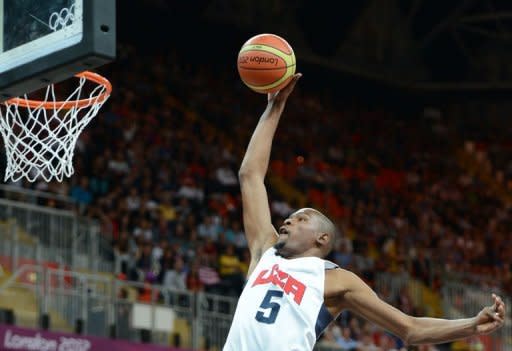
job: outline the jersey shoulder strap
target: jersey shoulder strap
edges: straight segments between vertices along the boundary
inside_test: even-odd
[[[340,267],[336,264],[328,260],[324,260],[324,264],[325,270],[329,270],[338,268]]]

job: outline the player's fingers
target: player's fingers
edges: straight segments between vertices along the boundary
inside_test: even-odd
[[[493,300],[495,305],[503,304],[503,300],[502,300],[501,296],[497,295],[493,293],[492,296]]]
[[[496,306],[496,310],[499,306],[503,305],[503,303],[502,299],[498,296],[496,299],[495,306]]]
[[[494,320],[496,320],[497,316],[498,318],[499,316],[495,308],[495,306],[489,306],[485,308],[484,309],[484,313],[490,318]]]
[[[300,78],[303,75],[300,73],[296,73],[298,74],[295,74],[287,85],[279,92],[279,96],[280,96],[282,100],[284,100],[289,96],[291,92],[294,88],[297,82]]]
[[[497,313],[500,314],[501,317],[504,318],[505,312],[505,305],[501,297],[497,295],[496,300],[495,306],[494,308]]]
[[[492,293],[493,306],[492,304],[491,308],[495,311],[497,310],[498,302],[498,298],[496,294]]]
[[[492,296],[495,302],[498,303],[501,301],[501,297],[499,295],[493,294],[492,295]]]
[[[479,326],[477,330],[479,334],[488,334],[494,331],[497,327],[498,326],[494,325],[494,322],[490,323],[487,323],[489,324]]]
[[[290,82],[287,87],[291,91],[297,82],[302,76],[302,74],[300,73],[296,73],[292,78]]]
[[[489,309],[487,313],[487,314],[494,322],[503,323],[503,320],[504,316],[501,316],[497,311],[496,313],[493,309]]]
[[[497,312],[503,319],[505,315],[505,306],[504,304],[500,304],[497,309]]]
[[[502,296],[497,296],[497,300],[499,305],[501,306],[505,304],[504,303],[501,297]]]
[[[503,322],[501,321],[493,321],[489,323],[487,323],[485,324],[482,329],[486,334],[489,333],[490,333],[500,328],[503,324]]]

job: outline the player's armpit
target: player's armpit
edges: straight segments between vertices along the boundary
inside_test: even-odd
[[[356,275],[351,272],[341,269],[337,269],[326,272],[326,282],[325,291],[326,299],[335,297],[339,304],[338,311],[348,309],[371,322],[376,324],[399,337],[407,343],[413,326],[413,318],[380,299],[374,291],[363,281]]]
[[[267,192],[262,177],[254,176],[249,173],[240,172],[239,176],[242,196],[243,208],[243,215],[244,229],[251,255],[253,260],[258,261],[264,251],[275,244],[278,236],[276,231],[271,222],[271,215],[268,200]]]

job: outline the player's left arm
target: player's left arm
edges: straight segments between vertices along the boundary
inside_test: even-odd
[[[329,291],[336,293],[340,298],[341,309],[348,309],[400,337],[405,342],[410,345],[430,343],[435,344],[447,342],[475,335],[491,333],[503,326],[505,317],[505,304],[499,296],[492,294],[492,298],[494,302],[493,306],[485,307],[473,318],[451,320],[445,319],[412,317],[381,300],[373,290],[353,273],[340,269],[336,269],[329,273],[326,289],[326,295]]]

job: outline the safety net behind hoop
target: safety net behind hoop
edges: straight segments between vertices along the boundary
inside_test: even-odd
[[[111,89],[110,83],[105,78],[90,72],[85,72],[76,76],[79,80],[79,85],[65,101],[57,101],[54,84],[49,85],[44,92],[44,97],[39,101],[30,100],[27,96],[6,101],[0,108],[0,131],[2,135],[6,151],[7,164],[3,181],[17,181],[24,178],[31,182],[41,178],[48,182],[55,180],[62,181],[64,176],[69,177],[75,172],[72,164],[75,146],[79,135],[87,125],[96,115],[110,95]],[[84,87],[90,79],[98,85],[85,93]]]

